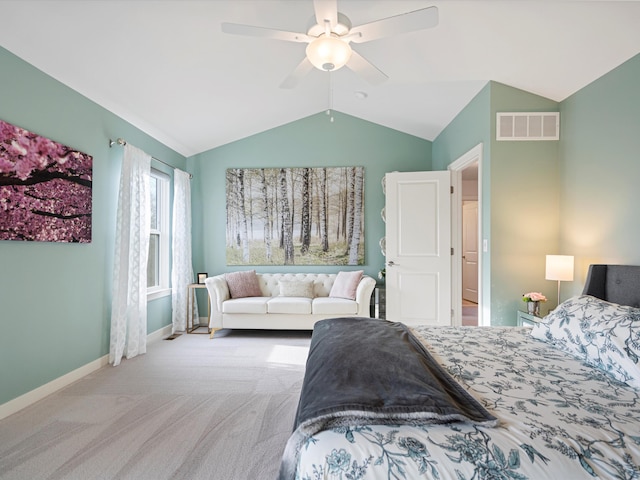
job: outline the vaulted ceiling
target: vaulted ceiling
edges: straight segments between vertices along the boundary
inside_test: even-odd
[[[139,0],[2,0],[1,7],[0,45],[48,74],[116,114],[187,157],[330,108],[432,141],[490,79],[558,101],[562,100],[640,52],[640,1],[508,1],[338,0],[338,9],[357,25],[431,6],[438,7],[439,23],[435,28],[402,34],[357,45],[355,49],[390,78],[382,84],[374,87],[346,67],[330,74],[314,69],[293,90],[278,87],[303,58],[306,44],[226,34],[221,31],[222,21],[305,33],[314,13],[313,0],[179,0],[167,1]]]

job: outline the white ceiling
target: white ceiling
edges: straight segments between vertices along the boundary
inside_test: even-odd
[[[186,157],[325,110],[330,104],[328,73],[314,70],[293,90],[279,89],[280,82],[302,61],[306,44],[222,34],[219,23],[230,22],[304,32],[314,12],[312,0],[175,0],[171,1],[135,0],[0,0],[0,45],[55,78],[118,115]],[[332,109],[432,141],[487,82],[493,80],[560,101],[640,52],[640,1],[518,1],[338,0],[338,8],[356,25],[434,5],[440,10],[438,27],[355,45],[356,50],[389,76],[388,82],[373,88],[346,67],[331,74]],[[357,98],[354,92],[366,92],[367,99]]]

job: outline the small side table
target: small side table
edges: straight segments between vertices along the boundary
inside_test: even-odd
[[[524,326],[532,326],[540,322],[541,318],[532,314],[518,310],[517,315],[517,326],[521,327]]]
[[[187,286],[186,318],[186,333],[209,334],[208,325],[195,324],[193,316],[194,314],[194,306],[196,289],[207,288],[204,284],[193,283],[188,285]],[[210,299],[207,293],[207,304],[208,310],[207,319],[210,319]],[[196,331],[202,327],[206,328],[206,331]]]
[[[386,318],[386,297],[385,295],[386,291],[384,286],[376,286],[373,295],[372,300],[373,314],[373,318],[384,319]]]

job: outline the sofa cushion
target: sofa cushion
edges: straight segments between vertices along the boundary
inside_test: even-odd
[[[301,297],[283,297],[280,296],[276,297],[271,297],[267,303],[267,313],[292,314],[311,314],[312,299]]]
[[[246,297],[244,298],[232,299],[224,301],[222,305],[222,312],[226,314],[234,313],[249,314],[267,314],[267,303],[271,297]]]
[[[343,271],[338,272],[335,280],[330,292],[329,297],[338,298],[344,298],[352,300],[355,300],[358,285],[363,275],[363,270],[349,272]]]
[[[279,295],[285,297],[300,297],[313,298],[314,294],[313,289],[313,281],[285,280],[279,280]]]
[[[355,315],[358,311],[358,305],[355,301],[342,298],[321,297],[313,299],[312,308],[313,314],[334,315]]]
[[[231,298],[260,297],[262,294],[257,276],[255,270],[248,271],[242,271],[226,273],[225,277],[229,290]]]

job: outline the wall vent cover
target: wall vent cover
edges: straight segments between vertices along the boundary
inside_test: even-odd
[[[496,141],[524,141],[541,140],[548,141],[559,140],[559,112],[510,112],[506,113],[497,113]]]

